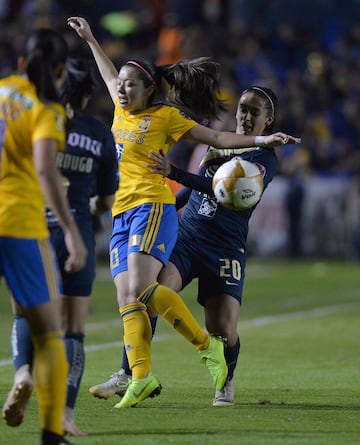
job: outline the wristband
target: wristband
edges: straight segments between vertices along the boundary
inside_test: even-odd
[[[264,145],[265,143],[265,136],[255,136],[255,145]]]

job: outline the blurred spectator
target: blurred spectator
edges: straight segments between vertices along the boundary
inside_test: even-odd
[[[88,18],[105,51],[118,67],[128,58],[144,58],[160,63],[171,63],[182,58],[212,56],[221,63],[224,96],[231,105],[232,97],[238,97],[244,87],[253,84],[271,87],[277,94],[282,112],[277,117],[276,128],[302,137],[302,147],[290,146],[280,150],[282,176],[289,178],[288,211],[295,223],[300,209],[302,176],[294,176],[294,166],[298,167],[298,159],[306,159],[306,175],[341,178],[360,177],[360,27],[358,20],[360,13],[360,0],[347,0],[346,6],[337,0],[279,0],[271,2],[240,0],[78,0],[0,0],[0,77],[5,76],[15,68],[14,54],[28,28],[46,24],[62,30],[73,55],[87,55],[89,50],[66,28],[66,16],[83,15]],[[125,11],[132,12],[138,25],[130,35],[116,35],[102,26],[101,18],[110,13],[118,14]],[[174,146],[171,156],[175,164],[195,170],[202,148],[188,142]],[[106,123],[111,125],[112,105],[103,93],[105,87],[99,76],[98,93],[90,105],[90,110]],[[293,257],[300,254],[297,239],[300,227],[289,227],[293,241],[289,243]],[[295,202],[300,204],[298,208],[293,208]]]

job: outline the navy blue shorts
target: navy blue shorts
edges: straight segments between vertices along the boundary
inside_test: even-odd
[[[132,252],[144,252],[158,259],[166,266],[176,241],[178,230],[178,220],[175,205],[171,204],[149,203],[141,205],[116,216],[113,220],[113,226],[110,244],[110,260],[112,277],[128,269],[127,256]]]
[[[177,268],[182,278],[182,286],[183,288],[194,279],[198,278],[198,302],[203,306],[208,298],[220,294],[227,294],[233,296],[241,305],[245,272],[245,253],[229,246],[225,248],[216,244],[213,245],[208,242],[201,241],[197,239],[192,240],[182,237],[180,233],[172,254],[170,260]]]
[[[95,278],[95,242],[93,233],[90,231],[81,231],[82,238],[88,250],[88,255],[85,267],[80,271],[73,273],[69,273],[65,272],[64,267],[65,262],[69,255],[64,240],[64,233],[60,227],[55,227],[50,229],[50,238],[55,250],[59,265],[63,290],[63,294],[69,296],[82,296],[87,297],[91,295],[93,282]]]

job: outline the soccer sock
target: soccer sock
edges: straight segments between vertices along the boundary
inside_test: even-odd
[[[32,341],[30,328],[26,318],[20,315],[16,315],[13,323],[11,337],[12,358],[15,369],[17,370],[24,365],[27,364],[29,365],[31,371],[33,363],[33,345]]]
[[[124,370],[127,375],[131,375],[132,374],[131,371],[129,364],[129,363],[126,352],[125,347],[123,349],[122,363],[121,368],[124,369]],[[155,331],[158,317],[157,316],[153,317],[149,316],[152,333],[152,338],[154,335]]]
[[[228,378],[230,381],[233,377],[234,373],[237,363],[240,351],[240,341],[239,336],[234,346],[230,347],[225,347],[224,355],[228,366]]]
[[[34,365],[35,387],[37,394],[39,410],[41,429],[57,434],[63,435],[63,428],[62,423],[66,394],[66,380],[68,372],[68,364],[66,358],[65,347],[62,332],[51,332],[33,337],[34,350],[35,354],[34,359]]]
[[[153,282],[145,289],[139,297],[139,300],[158,313],[184,337],[194,345],[196,350],[201,350],[206,349],[209,345],[209,337],[204,331],[189,310],[179,295],[166,286],[161,285],[157,282]]]
[[[65,443],[62,436],[59,435],[46,430],[43,430],[42,432],[42,436],[41,441],[42,439],[41,445],[45,444],[48,445],[58,445],[65,444]]]
[[[148,315],[144,304],[138,302],[121,307],[119,311],[123,319],[124,337],[124,345],[132,373],[133,378],[138,379],[142,379],[146,377],[151,370],[151,350],[150,346],[151,342],[151,328]]]
[[[67,333],[65,336],[65,344],[66,350],[67,360],[69,364],[69,372],[67,380],[67,393],[66,406],[73,409],[76,401],[80,386],[85,364],[84,343],[84,334],[80,333]]]

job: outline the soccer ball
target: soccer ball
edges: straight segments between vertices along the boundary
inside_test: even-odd
[[[215,173],[212,182],[212,187],[216,198],[219,203],[225,207],[233,210],[240,211],[248,209],[254,206],[260,199],[263,189],[263,177],[259,168],[256,164],[237,158],[235,158],[221,165]]]

